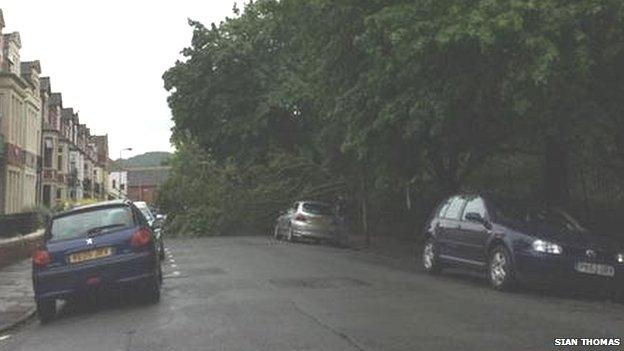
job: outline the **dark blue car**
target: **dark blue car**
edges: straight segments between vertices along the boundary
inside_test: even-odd
[[[527,205],[471,194],[464,194],[451,197],[443,201],[434,212],[425,229],[422,261],[425,271],[435,273],[448,266],[462,266],[484,271],[492,287],[499,290],[509,289],[519,282],[555,286],[575,286],[584,285],[592,289],[612,289],[620,296],[624,296],[624,243],[619,239],[596,233],[586,229],[567,213],[559,209]]]
[[[44,243],[33,253],[33,284],[38,315],[41,320],[47,322],[56,315],[56,300],[70,298],[79,294],[88,294],[105,290],[130,286],[140,288],[145,299],[152,302],[159,302],[162,279],[161,265],[157,253],[153,231],[140,211],[129,201],[119,200],[81,207],[54,216],[49,223],[44,236]]]

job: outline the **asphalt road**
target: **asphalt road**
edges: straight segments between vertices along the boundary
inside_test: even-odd
[[[94,308],[90,303],[68,304],[64,306],[58,319],[46,326],[33,321],[7,336],[0,336],[0,350],[42,351],[191,350],[289,350],[576,350],[601,348],[554,348],[553,338],[574,337],[624,337],[624,305],[601,299],[574,298],[533,292],[501,293],[490,290],[481,279],[451,274],[432,277],[402,262],[370,253],[314,245],[285,243],[262,237],[233,237],[170,242],[162,301],[157,306],[122,300],[99,304]]]

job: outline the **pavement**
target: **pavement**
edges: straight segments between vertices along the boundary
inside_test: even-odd
[[[527,291],[504,293],[491,290],[482,277],[449,270],[439,276],[426,275],[409,256],[409,244],[389,244],[374,240],[369,248],[356,246],[356,251],[319,245],[283,242],[267,237],[219,237],[168,241],[162,301],[154,305],[122,300],[93,304],[68,303],[63,306],[56,320],[44,326],[35,320],[0,336],[0,351],[155,350],[239,350],[243,351],[342,350],[513,350],[601,350],[606,348],[562,348],[554,346],[554,338],[624,338],[624,305],[601,298],[570,296],[566,294]],[[383,245],[398,250],[391,255],[383,254]],[[406,257],[392,257],[401,251],[406,252]]]
[[[5,331],[24,321],[34,314],[35,308],[33,297],[31,274],[31,263],[29,258],[20,262],[4,267],[0,271],[0,333]]]

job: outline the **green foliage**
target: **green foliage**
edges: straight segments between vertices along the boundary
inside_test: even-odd
[[[623,116],[624,2],[617,0],[476,0],[464,1],[442,0],[348,0],[332,1],[258,0],[236,10],[234,17],[208,27],[192,20],[193,36],[191,46],[183,51],[185,58],[165,73],[164,78],[175,123],[173,140],[179,150],[172,161],[174,171],[160,201],[174,212],[181,233],[229,233],[238,228],[268,228],[277,211],[295,199],[305,196],[330,200],[340,193],[346,194],[354,208],[370,207],[369,212],[377,222],[406,221],[423,217],[437,198],[462,188],[482,188],[569,205],[592,201],[576,173],[601,168],[618,179],[624,174],[624,127]]]
[[[344,185],[338,181],[327,182],[328,174],[317,165],[310,163],[307,159],[283,153],[271,155],[270,160],[267,164],[257,165],[244,169],[231,160],[218,164],[212,156],[204,151],[195,142],[184,142],[178,149],[171,161],[172,170],[169,178],[161,189],[158,202],[160,208],[170,214],[168,232],[184,235],[222,235],[270,229],[268,225],[275,217],[277,213],[298,197],[326,198]],[[282,181],[276,182],[276,178]]]
[[[112,170],[117,170],[122,169],[150,167],[156,167],[164,165],[168,162],[172,155],[171,153],[167,152],[148,152],[143,154],[134,156],[127,159],[121,160],[118,159],[114,161],[111,167]]]

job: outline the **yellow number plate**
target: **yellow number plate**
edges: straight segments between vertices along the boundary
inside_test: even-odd
[[[69,257],[69,263],[78,263],[90,260],[111,256],[112,252],[112,248],[108,247],[85,251],[72,254]]]

